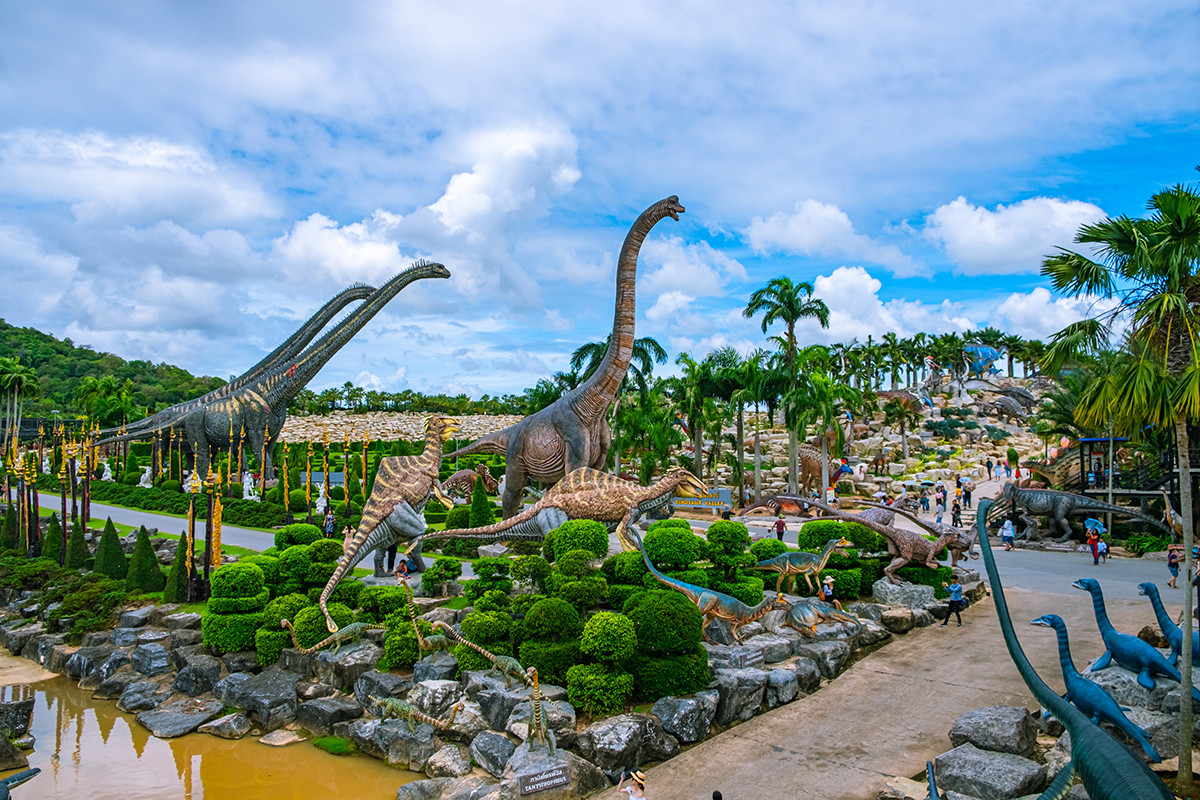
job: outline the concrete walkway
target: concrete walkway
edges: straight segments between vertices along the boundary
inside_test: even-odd
[[[892,776],[913,777],[923,772],[926,761],[951,748],[947,733],[957,717],[965,711],[997,703],[1038,707],[1011,662],[1003,643],[991,597],[964,612],[964,628],[934,626],[898,637],[813,694],[734,727],[648,771],[647,795],[655,800],[705,800],[718,788],[730,800],[801,796],[815,800],[861,800],[875,796]],[[1080,590],[1075,598],[1016,589],[1006,592],[1025,652],[1049,685],[1058,692],[1063,690],[1055,636],[1051,630],[1028,626],[1028,621],[1044,613],[1057,612],[1068,624],[1075,661],[1080,668],[1103,652],[1089,597]],[[1147,601],[1114,600],[1107,603],[1110,617],[1118,629],[1135,632],[1153,620]]]

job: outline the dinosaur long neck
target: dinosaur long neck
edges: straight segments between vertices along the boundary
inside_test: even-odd
[[[1074,677],[1080,675],[1073,662],[1069,646],[1068,633],[1064,623],[1055,626],[1060,662],[1063,673],[1065,678]]]
[[[414,281],[424,278],[442,276],[445,270],[438,265],[419,264],[398,274],[372,294],[370,298],[302,353],[291,364],[281,363],[263,379],[265,392],[261,392],[272,407],[289,402],[314,378],[321,368],[389,302],[403,289]]]
[[[822,551],[821,558],[818,564],[817,569],[818,572],[824,569],[832,553],[837,548],[837,540],[830,540]]]
[[[648,556],[644,545],[638,536],[638,544],[642,554],[644,562],[651,573],[657,580],[666,585],[675,588],[683,593],[694,602],[696,598],[696,591],[690,585],[678,580],[670,578],[664,575],[653,565]]]
[[[1106,608],[1102,593],[1098,586],[1095,589],[1090,591],[1098,627],[1101,630],[1102,638],[1116,631],[1107,615]]]
[[[756,621],[764,616],[774,608],[775,604],[775,598],[767,597],[759,604],[751,608],[746,618],[746,623]]]
[[[988,498],[979,501],[977,512],[977,537],[980,541],[983,553],[985,566],[992,589],[998,619],[1006,646],[1019,673],[1034,697],[1056,717],[1066,725],[1068,716],[1075,723],[1083,716],[1058,695],[1038,676],[1020,645],[1014,630],[999,574],[987,536],[986,517],[992,503]]]
[[[1167,612],[1162,602],[1156,586],[1150,585],[1147,589],[1147,594],[1153,607],[1157,622],[1165,635],[1178,629],[1178,627]]]
[[[423,468],[426,473],[431,472],[436,475],[443,456],[441,435],[439,431],[432,427],[427,432],[424,447],[420,455],[416,457],[418,466]]]
[[[627,372],[631,359],[634,339],[637,259],[643,242],[654,225],[668,215],[669,203],[665,199],[646,209],[637,219],[627,234],[620,252],[616,278],[616,297],[613,327],[604,357],[595,372],[571,394],[570,404],[584,421],[594,421],[605,414]]]

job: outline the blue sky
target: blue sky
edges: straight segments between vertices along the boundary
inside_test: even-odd
[[[454,277],[410,286],[320,373],[313,389],[352,381],[377,388],[498,394],[517,391],[566,366],[571,351],[611,329],[615,258],[627,228],[643,207],[674,193],[688,209],[680,221],[660,222],[644,246],[639,267],[637,332],[697,356],[728,343],[745,352],[765,343],[757,324],[739,317],[749,293],[779,274],[812,282],[834,312],[830,330],[802,330],[811,343],[993,326],[1042,338],[1089,311],[1091,300],[1054,298],[1037,272],[1042,256],[1068,244],[1079,225],[1107,215],[1139,214],[1154,190],[1200,176],[1200,14],[1193,3],[863,3],[359,3],[149,4],[6,4],[0,11],[0,316],[124,356],[170,362],[203,374],[236,375],[280,341],[329,296],[353,281],[381,282],[419,256],[444,262]]]

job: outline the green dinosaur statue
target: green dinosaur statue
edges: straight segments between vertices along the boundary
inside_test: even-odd
[[[683,594],[697,606],[702,615],[702,628],[705,641],[713,643],[707,632],[708,625],[714,618],[729,621],[732,636],[736,642],[742,642],[737,633],[738,629],[742,626],[758,620],[771,611],[777,609],[785,609],[789,607],[782,594],[778,593],[774,598],[765,598],[758,606],[751,607],[730,596],[714,590],[701,588],[667,576],[657,570],[647,556],[639,535],[631,528],[627,531],[636,541],[642,553],[644,561],[650,571],[659,582]]]
[[[784,624],[796,630],[808,638],[817,638],[816,627],[823,622],[844,622],[854,625],[856,630],[848,637],[854,639],[862,632],[862,623],[856,616],[837,610],[831,604],[812,598],[802,598],[789,609]]]
[[[812,581],[825,567],[834,550],[853,546],[852,542],[842,537],[827,541],[820,553],[816,554],[805,552],[786,552],[774,557],[760,562],[748,568],[754,570],[768,570],[777,572],[780,576],[777,587],[780,592],[787,592],[789,583],[793,576],[803,575],[810,591],[817,591]]]
[[[286,619],[281,621],[281,626],[289,631],[294,647],[301,653],[310,653],[315,652],[328,645],[336,643],[335,656],[343,644],[358,638],[368,630],[387,630],[387,626],[363,622],[353,622],[339,629],[310,648],[300,648],[292,623]]]
[[[1046,800],[1059,800],[1069,788],[1074,776],[1078,774],[1091,800],[1173,800],[1174,796],[1143,760],[1094,723],[1082,712],[1052,690],[1035,671],[1017,640],[986,530],[986,520],[993,503],[991,499],[980,499],[977,510],[977,531],[1003,637],[1011,658],[1023,680],[1037,701],[1062,724],[1070,735],[1071,761],[1063,767],[1040,798]]]
[[[401,583],[407,592],[408,600],[407,605],[418,644],[419,652],[434,652],[440,650],[451,650],[455,643],[444,635],[432,635],[428,637],[424,637],[421,632],[415,610],[414,597],[406,577],[401,577]]]
[[[481,654],[491,662],[492,667],[488,670],[488,674],[498,673],[504,676],[506,683],[506,687],[511,688],[511,679],[516,679],[526,685],[531,685],[525,669],[515,659],[505,656],[499,656],[491,653],[479,645],[468,640],[446,623],[440,621],[433,624],[434,628],[445,630],[447,636],[459,643]]]
[[[399,718],[407,720],[411,732],[415,731],[416,722],[420,721],[442,730],[450,728],[458,712],[462,707],[462,702],[458,703],[452,708],[448,718],[443,720],[429,716],[421,712],[408,702],[397,698],[380,698],[371,696],[371,700],[378,704],[382,718]]]
[[[527,678],[532,687],[531,698],[531,725],[527,739],[531,742],[536,739],[538,743],[547,748],[550,755],[554,755],[557,744],[553,731],[549,729],[542,711],[542,703],[544,698],[540,689],[537,669],[531,666],[526,671]]]

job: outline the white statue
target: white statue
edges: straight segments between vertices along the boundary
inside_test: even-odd
[[[142,468],[142,475],[138,485],[141,488],[153,488],[150,473],[152,469],[148,466]]]
[[[44,474],[50,474],[51,470],[51,464],[49,456],[43,456],[42,461],[41,472]]]
[[[327,502],[325,494],[324,485],[319,483],[319,496],[315,503],[315,509],[319,515],[324,515],[327,506]]]
[[[110,464],[106,461],[103,466],[103,474],[101,480],[104,481],[113,482],[114,478],[112,473]]]
[[[247,470],[242,477],[243,499],[259,502],[260,498],[255,489],[253,474]]]

